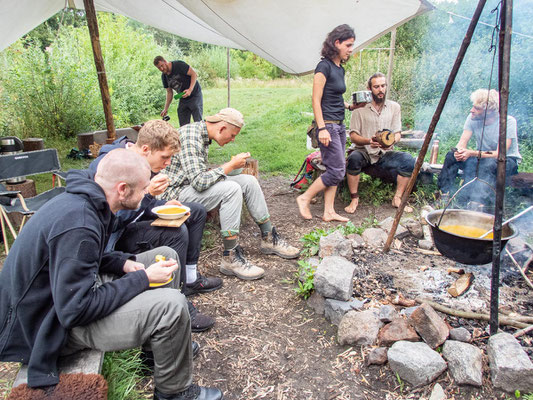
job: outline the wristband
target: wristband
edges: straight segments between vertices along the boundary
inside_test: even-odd
[[[321,130],[326,130],[327,129],[324,125],[324,127],[318,128],[318,132],[323,131]]]

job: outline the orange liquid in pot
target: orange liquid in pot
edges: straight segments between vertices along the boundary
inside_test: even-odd
[[[438,227],[444,231],[457,235],[474,238],[478,238],[484,234],[487,230],[487,229],[469,226],[461,225],[443,225]],[[482,239],[493,239],[493,231],[486,236]]]

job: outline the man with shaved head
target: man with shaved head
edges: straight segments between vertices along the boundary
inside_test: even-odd
[[[71,171],[68,176],[66,192],[49,201],[31,218],[15,241],[0,274],[0,360],[18,362],[28,365],[28,387],[54,386],[59,382],[57,358],[85,348],[113,351],[142,346],[152,348],[156,367],[154,373],[155,399],[221,399],[223,394],[218,390],[192,385],[192,347],[189,315],[185,298],[177,289],[172,287],[149,290],[150,284],[167,283],[178,268],[176,252],[166,246],[136,255],[118,252],[104,253],[105,246],[111,232],[117,210],[138,208],[150,182],[150,168],[148,162],[136,153],[121,148],[111,152],[101,160],[95,175],[89,171]],[[155,262],[155,255],[164,255],[167,260]]]

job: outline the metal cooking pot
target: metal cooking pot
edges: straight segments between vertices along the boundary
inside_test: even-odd
[[[372,92],[370,91],[358,91],[352,93],[352,102],[355,104],[364,103],[368,103],[372,102]]]
[[[494,220],[494,216],[489,214],[467,210],[453,209],[446,209],[444,214],[441,220],[441,216],[444,210],[436,210],[431,212],[426,216],[426,220],[430,226],[435,245],[441,254],[453,260],[464,264],[473,265],[480,265],[492,262],[493,240],[485,238],[481,239],[458,235],[440,229],[438,225],[460,225],[481,228],[485,232],[493,228]],[[510,223],[502,225],[502,232],[501,249],[503,250],[509,239],[514,238],[517,234],[515,227]]]

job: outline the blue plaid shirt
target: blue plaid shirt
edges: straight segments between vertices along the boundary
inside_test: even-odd
[[[181,150],[172,157],[171,163],[163,172],[169,177],[169,186],[161,197],[168,200],[179,198],[179,193],[187,186],[192,186],[196,191],[200,192],[204,191],[219,181],[225,178],[224,170],[220,167],[209,169],[208,164],[208,153],[210,141],[205,121],[200,121],[183,126],[178,130],[181,146]]]

